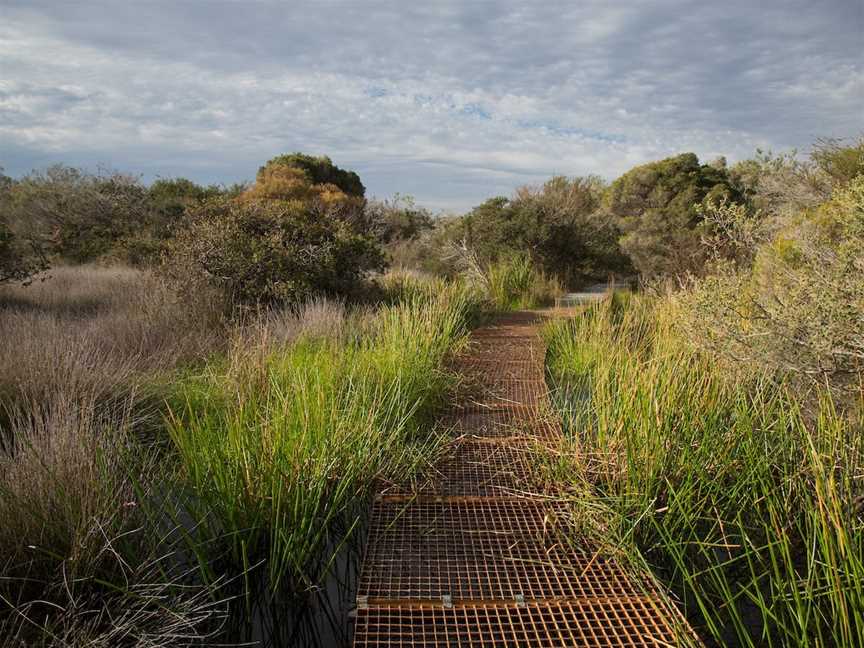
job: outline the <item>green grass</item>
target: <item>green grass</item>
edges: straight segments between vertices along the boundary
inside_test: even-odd
[[[301,339],[289,346],[241,357],[189,380],[179,388],[180,407],[173,410],[169,428],[191,493],[190,514],[197,523],[189,537],[214,582],[226,571],[238,574],[261,561],[265,566],[270,591],[294,590],[316,584],[356,523],[358,509],[377,478],[405,478],[435,449],[435,436],[430,432],[434,410],[443,402],[455,379],[444,370],[444,361],[464,340],[477,303],[470,294],[454,285],[436,294],[419,292],[401,304],[381,308],[369,322],[335,338]]]
[[[196,327],[164,327],[164,341],[144,347],[133,333],[139,324],[106,308],[65,328],[81,332],[72,357],[49,335],[59,329],[51,322],[27,348],[47,350],[25,364],[11,342],[0,349],[12,377],[0,389],[9,423],[0,422],[0,646],[213,643],[251,638],[272,611],[274,624],[330,575],[328,567],[358,530],[376,479],[405,479],[436,454],[440,439],[432,419],[457,379],[444,365],[449,355],[458,351],[479,311],[480,297],[460,286],[420,279],[391,291],[389,304],[375,309],[319,300],[291,310],[263,314],[220,331],[218,344],[180,345],[175,337],[203,335]],[[27,340],[28,320],[11,310],[3,316],[17,322],[18,340]],[[69,364],[68,371],[45,374],[57,356]],[[148,320],[144,327],[154,339],[163,333]],[[20,408],[12,409],[5,397],[7,384]],[[38,314],[40,321],[55,317],[44,304]]]
[[[548,327],[549,367],[570,440],[558,456],[546,458],[547,478],[569,484],[576,527],[602,538],[636,562],[648,566],[681,597],[688,615],[703,635],[727,646],[864,646],[864,482],[864,426],[858,413],[839,413],[826,395],[814,403],[755,370],[719,364],[693,350],[678,334],[667,304],[624,296],[600,304],[574,320],[555,322]]]
[[[552,304],[557,296],[561,295],[563,291],[557,279],[549,276],[537,269],[527,254],[522,254],[511,257],[503,258],[483,267],[473,256],[469,261],[467,276],[481,287],[492,309],[498,311],[528,310]]]

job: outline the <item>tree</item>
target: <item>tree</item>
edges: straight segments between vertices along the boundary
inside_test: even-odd
[[[434,227],[434,221],[430,211],[417,205],[412,196],[404,196],[398,193],[391,199],[369,201],[366,206],[367,219],[381,243],[387,245],[403,243],[407,241],[415,241]]]
[[[621,249],[630,257],[634,266],[643,276],[670,275],[682,275],[690,272],[703,273],[706,256],[700,240],[705,230],[698,206],[705,201],[741,202],[742,195],[730,179],[727,170],[719,165],[700,165],[697,156],[691,152],[636,167],[613,182],[603,199],[604,212],[617,222],[623,234],[620,240]]]
[[[484,263],[493,262],[501,258],[527,253],[535,265],[545,273],[560,276],[567,284],[577,284],[592,278],[603,278],[614,272],[627,272],[630,265],[617,244],[618,231],[614,222],[597,213],[603,190],[603,182],[597,177],[569,177],[557,176],[539,186],[525,186],[517,190],[511,199],[498,197],[488,200],[470,212],[464,219],[464,239],[477,253]]]
[[[229,307],[294,303],[316,294],[343,296],[355,296],[367,287],[367,274],[385,268],[384,255],[375,237],[365,209],[364,189],[355,173],[339,169],[326,157],[317,158],[297,153],[274,158],[260,168],[254,183],[237,197],[212,199],[186,210],[186,222],[171,242],[164,258],[163,270],[181,290],[192,295],[207,287],[219,292]]]
[[[5,175],[0,166],[0,283],[11,281],[19,281],[26,282],[35,274],[47,268],[47,261],[39,249],[29,245],[21,236],[16,236],[10,223],[11,209],[11,194],[15,183],[10,177]]]
[[[202,186],[186,178],[179,177],[169,179],[161,178],[153,182],[148,189],[148,198],[154,210],[161,215],[165,223],[175,223],[181,220],[186,209],[197,205],[206,200],[222,195],[226,192],[221,187],[214,185]]]
[[[365,188],[356,172],[344,170],[333,164],[330,158],[326,156],[316,157],[301,153],[295,153],[278,156],[270,160],[259,169],[256,179],[256,185],[259,192],[255,197],[280,197],[276,195],[263,195],[268,187],[268,178],[272,178],[275,185],[270,191],[279,190],[278,183],[283,177],[287,180],[286,187],[289,194],[296,184],[315,185],[331,185],[348,196],[363,198],[365,194]],[[290,174],[283,171],[287,169],[292,169],[299,173]]]
[[[189,212],[187,224],[170,243],[164,269],[181,291],[193,294],[206,287],[216,289],[230,305],[266,305],[278,303],[295,303],[313,295],[354,296],[364,289],[367,272],[383,269],[384,260],[380,249],[372,237],[353,228],[351,222],[340,217],[338,212],[321,210],[318,206],[290,201],[260,201],[217,199],[205,203]]]

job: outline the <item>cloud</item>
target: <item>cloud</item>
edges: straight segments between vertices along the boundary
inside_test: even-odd
[[[666,0],[651,3],[455,2],[436,3],[283,2],[5,3],[0,10],[0,163],[12,174],[49,161],[85,164],[105,163],[150,177],[181,174],[206,182],[247,179],[269,156],[293,150],[328,154],[340,165],[357,169],[372,194],[412,193],[426,205],[458,210],[555,173],[617,175],[634,164],[691,149],[704,158],[723,154],[733,160],[751,154],[755,148],[806,148],[818,135],[849,136],[860,131],[864,90],[861,49],[864,19],[859,2],[815,4],[800,1],[703,3]]]

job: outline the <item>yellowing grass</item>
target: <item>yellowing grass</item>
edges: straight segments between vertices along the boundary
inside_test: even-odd
[[[558,456],[556,478],[571,481],[577,518],[590,509],[593,519],[577,519],[579,527],[601,533],[636,560],[648,565],[681,596],[690,616],[704,634],[727,646],[864,646],[864,522],[861,503],[864,499],[864,438],[860,417],[837,413],[828,399],[806,407],[798,396],[765,376],[720,365],[693,350],[676,332],[674,322],[664,316],[662,304],[624,296],[592,308],[581,317],[549,326],[550,369],[571,440],[564,452],[569,469],[561,470]]]

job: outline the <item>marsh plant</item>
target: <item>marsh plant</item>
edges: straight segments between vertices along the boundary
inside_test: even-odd
[[[864,425],[859,410],[840,414],[826,389],[814,405],[773,375],[747,365],[729,365],[699,351],[682,333],[674,306],[667,301],[624,295],[592,308],[573,320],[553,323],[546,332],[550,350],[550,370],[570,440],[543,462],[550,477],[571,484],[575,528],[594,534],[648,567],[679,595],[690,618],[705,636],[729,646],[848,646],[864,644],[864,516],[861,505],[864,494]]]
[[[406,477],[430,460],[438,446],[432,418],[455,381],[444,362],[459,349],[477,313],[480,297],[462,286],[420,281],[393,292],[392,304],[376,309],[316,298],[292,307],[258,311],[232,323],[193,314],[157,278],[139,270],[90,268],[56,269],[54,280],[24,288],[5,286],[2,291],[4,336],[0,342],[2,416],[0,423],[0,631],[10,645],[158,645],[225,640],[227,625],[255,622],[252,612],[278,596],[290,601],[319,586],[345,543],[351,542],[376,479]]]

